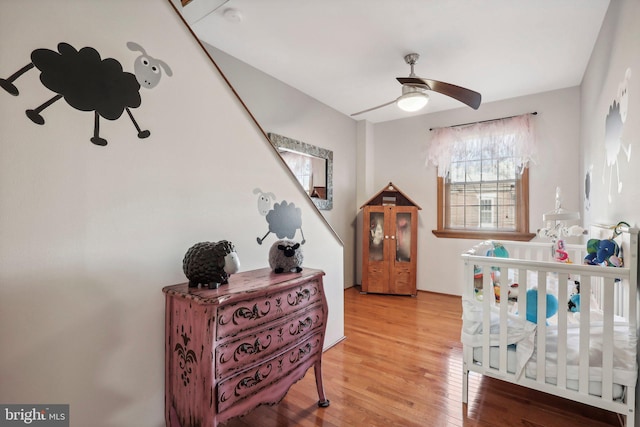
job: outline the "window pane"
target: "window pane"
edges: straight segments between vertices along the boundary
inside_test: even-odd
[[[495,157],[495,150],[496,152],[494,145],[489,141],[483,141],[482,144],[482,158],[483,160],[492,159]]]
[[[512,157],[507,159],[500,159],[498,162],[498,179],[503,180],[515,180],[516,176],[516,166],[515,161]]]
[[[479,203],[475,205],[466,207],[466,228],[480,228],[480,210]]]
[[[465,206],[465,188],[464,184],[452,184],[451,187],[449,199],[449,206]]]
[[[482,163],[482,181],[496,181],[498,178],[498,160],[484,160]]]
[[[474,206],[479,204],[480,197],[481,193],[481,184],[467,184],[465,188],[461,191],[464,191],[464,204],[468,206]]]
[[[449,227],[454,228],[465,228],[465,206],[451,206],[449,218],[450,218]]]
[[[480,140],[468,140],[467,143],[467,150],[466,155],[464,160],[470,161],[475,160],[480,160],[482,157],[482,144]]]
[[[515,223],[515,219],[516,215],[515,206],[512,205],[508,206],[503,206],[498,217],[498,229],[514,229],[516,224]]]
[[[451,182],[465,182],[465,172],[466,162],[452,162],[450,169],[450,176]]]
[[[493,226],[493,205],[492,200],[488,199],[482,199],[480,203],[480,218],[482,227],[489,226]]]
[[[482,162],[480,161],[469,161],[467,163],[466,172],[467,182],[481,182]]]

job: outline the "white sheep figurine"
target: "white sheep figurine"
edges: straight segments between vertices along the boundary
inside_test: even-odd
[[[269,253],[269,264],[274,273],[278,274],[288,272],[302,272],[303,253],[300,243],[285,239],[276,241],[271,247]]]

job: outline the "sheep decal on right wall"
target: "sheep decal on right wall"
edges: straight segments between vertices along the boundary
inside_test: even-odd
[[[58,44],[58,52],[48,49],[36,49],[31,54],[31,61],[6,79],[0,79],[0,86],[11,95],[18,96],[20,92],[13,82],[29,70],[36,68],[41,71],[40,78],[41,84],[57,94],[36,108],[26,110],[27,117],[36,124],[42,125],[46,122],[40,112],[62,98],[71,106],[77,110],[94,112],[94,135],[89,140],[96,145],[103,146],[107,145],[107,140],[99,136],[99,117],[110,120],[116,120],[126,111],[137,131],[137,136],[142,139],[150,136],[150,130],[141,130],[130,109],[141,106],[141,97],[139,91],[141,87],[151,89],[159,83],[163,70],[168,76],[172,76],[172,70],[166,63],[147,54],[144,48],[134,42],[126,43],[129,50],[141,52],[134,62],[134,74],[123,71],[122,65],[116,60],[112,58],[101,59],[100,55],[93,47],[83,47],[79,51],[69,44],[63,42]]]

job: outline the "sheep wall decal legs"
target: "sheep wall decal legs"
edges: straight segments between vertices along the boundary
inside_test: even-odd
[[[259,194],[257,204],[260,215],[265,216],[270,228],[262,238],[257,237],[257,242],[261,245],[266,237],[272,232],[280,239],[288,238],[293,239],[299,228],[302,238],[300,245],[306,242],[302,228],[301,209],[295,206],[295,204],[284,201],[274,204],[272,209],[271,202],[275,200],[275,194],[268,192],[263,192],[258,188],[253,190],[253,194]]]
[[[126,111],[137,131],[137,136],[142,139],[150,136],[150,130],[141,130],[130,109],[141,106],[141,97],[139,91],[141,87],[151,89],[159,83],[163,70],[168,76],[172,76],[172,70],[165,62],[152,57],[137,43],[128,42],[127,46],[130,50],[142,53],[134,60],[134,74],[123,71],[122,65],[116,60],[112,58],[101,59],[100,55],[94,48],[86,47],[79,50],[64,42],[58,44],[58,52],[48,49],[36,49],[31,54],[31,62],[20,69],[6,79],[0,79],[0,86],[11,95],[18,96],[20,91],[14,84],[15,80],[34,67],[41,71],[40,80],[44,86],[57,94],[36,108],[26,110],[27,117],[35,123],[41,125],[45,123],[42,111],[63,97],[71,107],[83,111],[94,111],[94,132],[91,142],[101,146],[107,145],[107,140],[99,136],[99,117],[115,121]]]

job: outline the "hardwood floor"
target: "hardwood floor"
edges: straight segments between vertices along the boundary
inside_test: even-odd
[[[460,336],[462,307],[459,297],[419,291],[417,297],[360,294],[358,288],[345,289],[345,340],[325,352],[323,358],[323,379],[325,392],[332,404],[326,408],[318,408],[313,369],[309,370],[304,378],[290,389],[288,394],[278,405],[258,407],[246,416],[227,421],[225,427],[331,427],[338,426],[361,427],[394,426],[409,427],[471,426],[586,427],[619,426],[616,414],[492,379],[470,374],[469,405],[462,405],[462,364]]]

